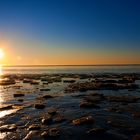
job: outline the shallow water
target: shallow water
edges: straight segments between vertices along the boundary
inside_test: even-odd
[[[43,139],[40,135],[45,129],[56,127],[60,129],[60,136],[56,138],[62,140],[69,139],[78,140],[91,139],[100,140],[104,139],[111,140],[122,140],[126,138],[126,136],[128,140],[131,140],[134,135],[140,132],[140,116],[135,117],[131,114],[136,113],[140,114],[140,99],[136,102],[129,103],[115,102],[110,102],[105,99],[96,104],[101,108],[80,108],[80,103],[88,94],[89,96],[93,93],[103,94],[105,97],[113,95],[117,96],[124,95],[128,95],[138,97],[140,97],[140,88],[136,89],[108,90],[96,90],[78,91],[67,93],[66,94],[65,89],[72,83],[66,83],[62,80],[70,80],[74,79],[77,81],[74,83],[81,82],[90,81],[95,79],[90,78],[91,73],[95,73],[92,75],[99,73],[96,77],[100,79],[108,79],[108,76],[104,76],[104,73],[112,73],[108,75],[113,79],[121,79],[116,77],[116,70],[117,72],[117,77],[119,77],[119,73],[135,73],[140,78],[139,72],[140,68],[139,66],[132,67],[124,66],[114,66],[108,67],[104,66],[99,68],[99,66],[93,67],[59,68],[55,68],[53,67],[40,69],[36,68],[24,68],[26,69],[17,68],[12,70],[8,68],[3,70],[3,74],[8,74],[7,78],[8,77],[12,77],[17,82],[12,85],[0,85],[0,105],[13,105],[13,108],[0,110],[0,122],[1,126],[9,124],[17,124],[17,130],[9,133],[0,132],[0,139],[4,139],[7,140],[12,137],[19,140],[24,138],[29,132],[28,127],[33,124],[37,124],[41,126],[36,139]],[[55,123],[53,120],[51,124],[46,125],[42,125],[40,120],[48,111],[48,110],[52,108],[56,108],[57,112],[53,117],[53,119],[59,115],[64,116],[65,120],[61,122]],[[88,115],[92,115],[94,119],[94,123],[84,125],[76,126],[72,124],[72,120],[82,117]],[[86,132],[93,128],[97,128],[99,127],[103,128],[107,131],[105,134],[95,135],[88,135]],[[42,84],[48,81],[41,81],[42,77],[52,78],[57,77],[61,77],[61,81],[57,82],[54,81],[47,84]],[[40,83],[35,85],[28,83],[23,83],[24,77],[30,77],[29,79],[33,80]],[[121,123],[124,125],[115,126],[111,126],[106,122],[112,118],[117,124]],[[36,109],[33,105],[37,103],[43,103],[46,107],[43,109]],[[39,99],[46,94],[54,97],[46,100]],[[86,73],[88,77],[84,78],[83,77],[79,78],[81,73]],[[17,94],[24,94],[24,96],[18,97],[12,96],[16,93]],[[140,80],[137,80],[133,83],[140,85]],[[51,89],[48,91],[42,91],[39,89]],[[108,111],[112,107],[118,110]],[[46,139],[54,139],[54,137],[50,137]],[[2,74],[1,79],[5,78]],[[54,73],[58,73],[58,75],[52,74]],[[72,75],[71,73],[76,73]],[[39,76],[35,74],[40,74]]]

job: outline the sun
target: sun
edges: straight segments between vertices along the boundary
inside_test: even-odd
[[[3,50],[3,49],[0,48],[0,59],[3,59],[5,54]]]

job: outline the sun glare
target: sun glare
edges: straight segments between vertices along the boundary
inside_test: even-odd
[[[4,53],[3,49],[0,49],[0,59],[3,59],[4,57]]]

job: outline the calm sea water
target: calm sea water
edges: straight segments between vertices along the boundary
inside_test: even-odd
[[[49,74],[54,73],[75,73],[73,74],[78,73],[78,74],[83,73],[140,73],[140,65],[127,65],[129,66],[124,65],[122,66],[45,66],[39,67],[41,66],[37,67],[39,66],[33,67],[30,66],[26,67],[1,67],[0,72],[3,74],[18,74],[16,73],[25,74],[38,74],[38,73],[40,74],[45,73]]]

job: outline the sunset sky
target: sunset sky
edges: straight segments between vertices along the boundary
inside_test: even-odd
[[[102,64],[140,64],[140,0],[0,0],[0,64],[7,65],[79,65]]]

